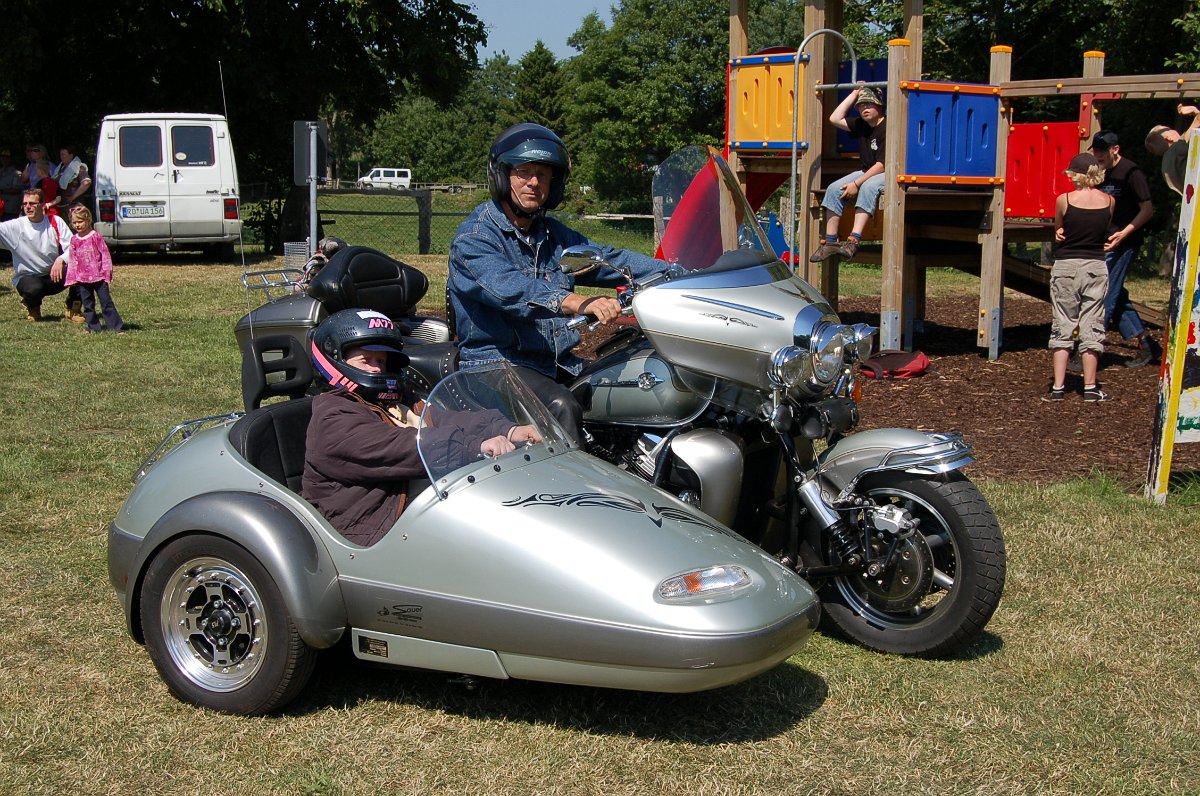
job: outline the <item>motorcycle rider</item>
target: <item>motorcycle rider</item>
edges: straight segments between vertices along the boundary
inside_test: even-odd
[[[459,342],[460,366],[467,368],[506,359],[522,380],[550,409],[569,435],[581,439],[582,408],[565,384],[582,370],[583,360],[571,351],[581,340],[580,333],[566,325],[573,316],[588,315],[605,324],[619,318],[621,307],[614,297],[586,297],[575,292],[576,283],[610,288],[624,283],[619,273],[601,268],[577,279],[557,267],[562,250],[577,243],[599,246],[610,264],[631,269],[635,279],[665,270],[669,264],[638,253],[599,245],[545,213],[560,205],[570,173],[570,158],[560,137],[542,125],[522,122],[499,133],[490,150],[487,171],[490,199],[477,206],[457,230],[449,255],[448,293]]]
[[[417,448],[417,429],[421,427],[423,403],[406,394],[402,371],[408,361],[400,331],[388,316],[370,310],[346,309],[331,315],[313,331],[309,350],[318,374],[334,391],[319,394],[312,402],[312,418],[308,426],[301,492],[346,539],[366,547],[384,537],[404,508],[410,495],[417,495],[426,484],[426,470]],[[533,426],[517,425],[495,410],[431,413],[422,446],[426,454],[463,464],[483,456],[497,456],[514,450],[518,443],[541,440]]]

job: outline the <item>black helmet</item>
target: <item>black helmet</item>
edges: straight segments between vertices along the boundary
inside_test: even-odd
[[[570,173],[570,158],[560,137],[544,126],[532,123],[521,123],[508,128],[498,135],[490,149],[487,173],[490,193],[495,202],[508,201],[510,194],[509,175],[513,167],[532,162],[546,163],[553,167],[554,173],[547,200],[542,209],[551,210],[557,207],[563,198],[566,184]]]
[[[359,309],[346,309],[335,313],[324,320],[313,332],[310,338],[310,353],[318,373],[331,385],[359,395],[368,401],[399,400],[402,392],[402,369],[408,364],[409,358],[401,352],[403,341],[400,330],[390,318],[375,311]],[[378,373],[372,373],[346,365],[346,352],[353,348],[389,352],[387,369]]]

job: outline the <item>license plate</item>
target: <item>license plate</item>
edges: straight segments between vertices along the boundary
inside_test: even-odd
[[[144,218],[163,217],[165,214],[165,206],[160,204],[153,204],[151,205],[122,205],[120,209],[121,217],[130,219],[137,218]]]

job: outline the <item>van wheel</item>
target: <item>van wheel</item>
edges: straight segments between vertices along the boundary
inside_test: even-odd
[[[237,254],[235,245],[231,242],[216,245],[214,253],[216,258],[219,262],[231,263],[237,261]]]

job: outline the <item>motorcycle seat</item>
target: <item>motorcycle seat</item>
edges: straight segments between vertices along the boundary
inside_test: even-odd
[[[456,343],[416,343],[409,345],[407,339],[403,352],[409,356],[409,362],[406,371],[415,389],[426,394],[443,378],[457,370],[459,352]]]
[[[228,437],[231,445],[248,462],[263,473],[299,495],[304,467],[307,428],[312,416],[312,397],[305,398],[272,404],[253,410],[235,422],[229,431]]]
[[[371,309],[382,313],[396,321],[410,314],[428,290],[428,279],[420,270],[392,258],[375,249],[363,246],[351,246],[338,250],[313,278],[307,291],[309,296],[319,301],[329,314],[351,308]]]

